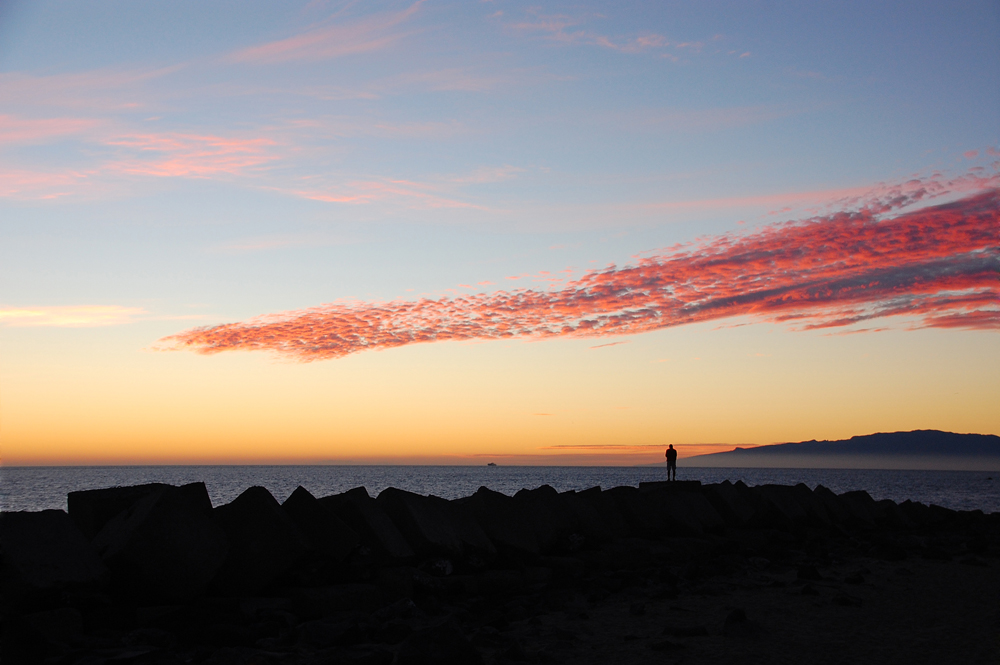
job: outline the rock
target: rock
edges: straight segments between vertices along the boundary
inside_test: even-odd
[[[452,622],[447,622],[439,626],[418,630],[403,641],[399,648],[396,661],[396,665],[481,665],[484,660],[470,641],[466,639],[458,625]]]
[[[827,488],[821,485],[817,485],[813,493],[817,500],[822,503],[831,522],[835,524],[844,524],[850,521],[852,516],[849,510],[842,504],[837,495]]]
[[[852,523],[856,526],[870,529],[875,527],[876,515],[876,509],[875,502],[868,493],[862,490],[857,490],[838,495],[839,503],[850,513]]]
[[[405,561],[414,557],[414,552],[402,534],[375,499],[371,498],[364,487],[358,487],[341,494],[329,496],[319,499],[320,503],[329,508],[358,534],[364,544],[371,548],[380,555],[396,561]]]
[[[84,627],[84,621],[80,612],[72,607],[61,607],[54,609],[35,613],[25,616],[25,620],[41,635],[45,636],[46,640],[69,643],[82,634]]]
[[[850,595],[841,593],[836,596],[831,600],[833,604],[845,607],[861,607],[863,603],[861,599]]]
[[[481,486],[472,496],[456,500],[452,502],[456,509],[474,519],[499,552],[515,558],[538,556],[540,549],[534,530],[526,527],[527,517],[524,513],[523,505],[515,502],[511,497]]]
[[[356,644],[367,641],[367,634],[363,627],[355,620],[314,620],[301,623],[295,629],[295,638],[297,643],[321,649],[333,646],[344,646]]]
[[[645,492],[646,499],[657,507],[664,517],[670,535],[697,535],[707,532],[719,532],[725,528],[726,522],[707,498],[699,491],[693,491],[699,487],[688,485],[693,489],[685,491],[670,487],[666,489],[661,487]],[[686,481],[686,485],[697,481]],[[681,484],[679,482],[667,485]]]
[[[664,530],[664,517],[660,511],[655,509],[653,505],[647,501],[637,488],[624,486],[614,488],[601,492],[600,497],[612,500],[615,507],[622,516],[632,534],[639,537],[650,538],[660,535]]]
[[[29,601],[67,589],[96,587],[105,580],[108,572],[73,520],[63,510],[46,510],[38,512],[0,512],[0,565],[4,604],[16,605],[23,601]]]
[[[257,486],[248,489],[230,503],[215,509],[215,515],[229,542],[229,552],[214,582],[215,590],[224,595],[248,595],[263,589],[301,560],[309,550],[309,542],[273,497],[265,488]]]
[[[572,509],[572,502],[578,499],[600,525],[608,530],[611,538],[628,537],[631,533],[613,498],[607,496],[598,485],[591,488],[574,493],[574,499],[566,503]],[[586,534],[588,527],[588,522],[584,517],[580,517],[581,527]]]
[[[211,504],[204,483],[194,483],[180,487],[160,485],[110,520],[93,539],[92,544],[112,573],[112,583],[118,592],[135,598],[165,600],[188,599],[203,592],[226,558],[228,547],[225,535],[213,519]]]
[[[815,566],[808,565],[798,566],[796,578],[799,580],[808,581],[820,581],[824,579]]]
[[[381,589],[376,584],[351,583],[317,587],[296,588],[293,600],[297,615],[307,617],[326,616],[330,614],[361,611],[370,612],[384,605],[385,599]]]
[[[323,556],[338,562],[344,560],[360,543],[359,535],[343,521],[331,510],[306,490],[300,486],[290,495],[282,505],[283,509],[299,529],[309,540],[317,552]]]
[[[875,504],[879,515],[878,520],[880,524],[896,529],[907,529],[915,527],[915,523],[907,517],[906,513],[893,501],[889,499],[885,499],[875,502]]]
[[[169,486],[160,482],[141,485],[69,492],[67,496],[68,513],[88,540],[94,538],[110,520],[148,495]]]
[[[825,502],[815,495],[814,491],[803,483],[799,483],[792,487],[792,493],[796,498],[799,504],[806,511],[808,523],[814,526],[827,527],[831,526],[833,522],[832,516],[826,507]]]
[[[798,526],[803,526],[809,523],[809,515],[800,502],[798,494],[792,487],[779,485],[768,484],[755,487],[753,489],[757,496],[762,499],[765,504],[769,509],[773,526],[786,529]]]
[[[418,555],[425,556],[438,554],[457,559],[463,557],[464,552],[461,540],[453,523],[442,510],[426,497],[390,487],[382,491],[376,499],[379,506],[383,509],[406,539],[410,546]]]
[[[462,544],[466,557],[478,557],[487,561],[492,560],[497,553],[495,546],[474,518],[466,511],[462,510],[459,504],[432,495],[427,497],[450,521]]]
[[[678,637],[700,637],[709,635],[707,628],[702,625],[676,626],[669,625],[663,629],[662,634]]]
[[[616,529],[608,522],[600,511],[595,509],[594,504],[573,490],[560,493],[560,498],[564,506],[572,513],[581,533],[587,541],[594,543],[601,543],[606,542],[616,537]]]
[[[640,492],[644,492],[658,490],[680,492],[699,492],[702,486],[700,481],[696,480],[688,480],[684,481],[652,481],[640,482],[638,487]]]
[[[702,488],[702,493],[729,526],[743,527],[750,523],[756,512],[754,508],[738,490],[727,480],[719,484],[707,485]]]
[[[927,524],[937,527],[947,526],[954,522],[958,514],[956,511],[934,504],[929,504],[927,513],[928,517]]]
[[[377,627],[374,632],[373,637],[376,642],[384,644],[396,645],[402,642],[414,632],[412,628],[407,624],[399,621],[390,621]]]
[[[895,542],[884,541],[875,545],[870,552],[870,555],[878,559],[886,561],[901,561],[907,559],[907,553],[904,547]]]
[[[761,626],[755,621],[749,619],[744,610],[740,608],[735,608],[726,617],[723,627],[723,634],[727,636],[748,639],[756,639],[762,632]]]
[[[924,526],[931,519],[929,507],[921,503],[907,500],[899,504],[899,508],[909,521],[918,526]]]
[[[523,527],[531,528],[538,543],[540,552],[545,553],[560,549],[566,549],[571,535],[580,531],[574,512],[565,505],[556,490],[547,484],[531,490],[523,489],[518,491],[513,498],[515,505],[519,506],[524,517]]]

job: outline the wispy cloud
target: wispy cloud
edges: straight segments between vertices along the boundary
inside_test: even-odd
[[[150,97],[157,97],[149,85],[185,69],[187,64],[177,64],[172,66],[146,70],[126,70],[104,69],[39,76],[20,72],[0,73],[0,103],[4,108],[47,109],[71,109],[75,112],[119,113],[141,111],[153,104]]]
[[[624,53],[656,52],[661,56],[673,60],[679,59],[678,54],[686,52],[700,52],[706,45],[700,41],[672,40],[663,35],[652,32],[646,32],[630,35],[606,35],[581,27],[585,22],[585,18],[566,15],[546,15],[533,8],[525,20],[508,24],[509,28],[520,31],[539,33],[554,41],[566,44],[580,44],[594,46]]]
[[[591,349],[597,349],[602,348],[619,345],[629,343],[626,341],[622,341],[620,342],[614,342],[588,347]]]
[[[189,330],[159,341],[163,347],[209,353],[233,350],[268,350],[306,361],[335,358],[365,350],[391,348],[415,343],[454,340],[519,338],[600,337],[639,333],[685,324],[742,316],[792,324],[798,329],[842,327],[877,318],[903,316],[915,327],[985,329],[1000,328],[1000,287],[996,278],[1000,265],[1000,247],[996,231],[1000,222],[1000,190],[993,189],[963,199],[891,217],[887,214],[907,202],[903,201],[770,226],[749,235],[728,234],[707,240],[697,246],[639,260],[636,265],[593,271],[556,289],[542,291],[527,289],[419,301],[339,302],[308,309],[265,316],[238,323]]]
[[[124,136],[106,141],[110,145],[127,149],[131,154],[125,160],[110,164],[105,168],[131,174],[164,177],[204,177],[222,174],[241,175],[278,158],[270,152],[276,142],[267,138],[242,138],[172,133],[158,134],[150,133]]]
[[[422,0],[401,11],[386,13],[348,23],[338,23],[334,25],[312,29],[292,37],[237,51],[229,56],[229,61],[255,63],[279,63],[295,61],[316,61],[378,50],[387,46],[402,36],[395,28],[412,16],[422,4]]]
[[[347,204],[398,203],[408,207],[425,208],[451,208],[484,209],[483,207],[454,197],[442,191],[441,186],[429,183],[394,179],[371,180],[359,180],[325,186],[318,186],[307,180],[302,187],[273,188],[277,191],[299,197],[322,202]]]
[[[34,200],[59,199],[67,197],[85,197],[120,196],[128,193],[134,177],[151,178],[246,178],[257,175],[282,157],[277,142],[268,138],[248,138],[172,133],[136,133],[110,136],[91,140],[90,145],[105,150],[110,149],[114,153],[80,167],[45,170],[0,167],[0,198]]]
[[[81,133],[93,128],[99,124],[97,120],[85,118],[25,118],[9,115],[0,115],[0,143],[6,144],[19,143],[39,143],[66,136]]]
[[[1000,174],[980,174],[974,170],[958,176],[946,177],[937,172],[925,177],[915,177],[900,183],[879,183],[875,185],[799,192],[783,192],[761,195],[698,199],[671,200],[638,205],[638,207],[651,210],[723,210],[729,208],[760,207],[769,210],[769,214],[780,214],[796,211],[816,213],[862,207],[883,212],[930,200],[939,197],[985,190],[1000,187]]]
[[[106,192],[106,188],[102,185],[94,182],[93,178],[96,173],[92,170],[80,170],[66,169],[55,171],[43,171],[23,169],[0,169],[0,198],[7,198],[27,200],[52,200],[75,195],[85,190],[91,194]]]
[[[146,314],[145,309],[112,305],[102,306],[88,306],[63,306],[0,308],[0,324],[11,326],[78,327],[94,327],[119,325],[133,322],[136,317]]]

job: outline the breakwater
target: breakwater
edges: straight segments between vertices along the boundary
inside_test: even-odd
[[[5,662],[92,662],[95,653],[111,662],[312,662],[419,663],[423,662],[588,661],[551,635],[515,638],[509,633],[550,620],[576,626],[628,599],[628,615],[638,623],[712,584],[763,584],[821,598],[834,608],[861,608],[866,574],[874,566],[939,562],[992,572],[1000,555],[1000,514],[953,510],[909,501],[873,500],[864,490],[837,494],[823,487],[684,482],[559,492],[545,485],[508,496],[483,487],[468,497],[450,500],[388,488],[373,497],[362,487],[318,499],[301,486],[280,504],[266,489],[252,486],[231,502],[213,508],[203,483],[176,486],[156,484],[72,492],[67,511],[16,512],[0,514]],[[712,635],[754,637],[765,629],[741,607],[725,612],[720,625],[667,626],[643,648],[667,651],[711,644]]]

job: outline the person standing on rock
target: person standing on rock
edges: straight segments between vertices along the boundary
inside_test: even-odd
[[[667,448],[665,455],[667,463],[667,472],[668,480],[676,480],[676,470],[677,452],[671,443]]]

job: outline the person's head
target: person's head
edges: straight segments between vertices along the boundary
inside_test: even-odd
[[[673,449],[673,445],[671,444],[668,445],[669,449]]]

